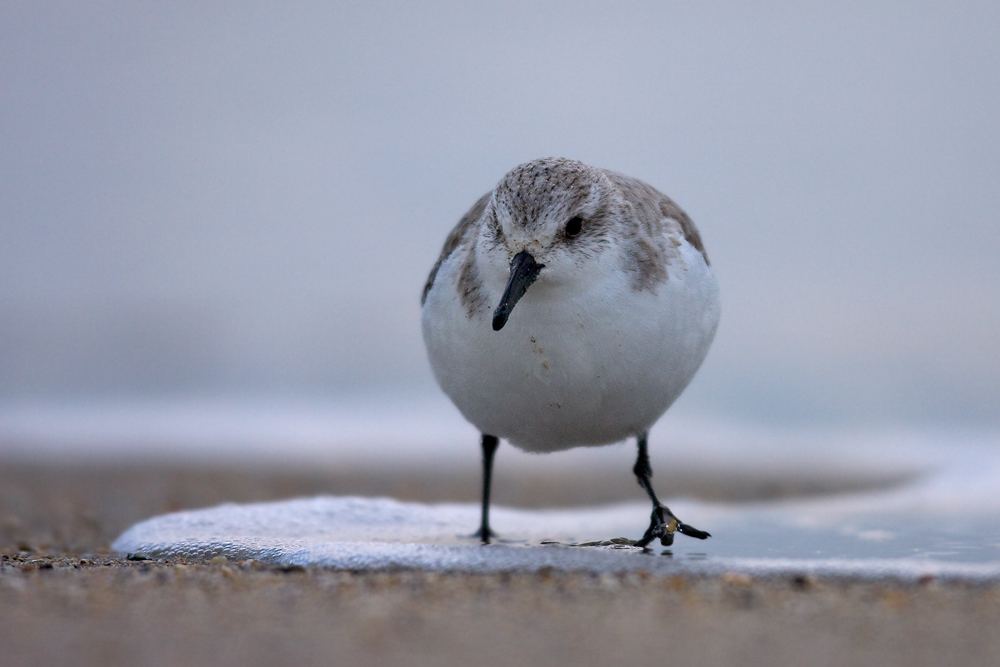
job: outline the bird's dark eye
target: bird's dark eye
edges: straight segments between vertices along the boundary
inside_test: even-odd
[[[575,216],[566,223],[565,230],[565,235],[570,238],[577,236],[581,231],[583,222],[582,218],[578,216]]]

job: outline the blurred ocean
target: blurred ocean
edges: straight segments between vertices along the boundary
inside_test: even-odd
[[[338,397],[193,396],[184,398],[34,399],[0,401],[0,458],[73,460],[148,460],[311,463],[316,462],[407,466],[472,461],[478,466],[478,433],[439,390],[424,392],[371,392]],[[748,465],[776,470],[823,469],[837,465],[903,475],[931,469],[942,461],[974,451],[1000,451],[1000,431],[926,427],[840,428],[816,424],[776,426],[735,421],[672,410],[653,427],[650,439],[653,456],[706,468],[743,469]],[[601,464],[610,457],[620,458],[614,447],[580,448],[552,455],[570,465]],[[543,455],[519,453],[512,458],[529,462]]]
[[[420,336],[419,292],[447,234],[468,208],[516,164],[544,156],[565,156],[641,178],[673,198],[698,224],[721,287],[723,318],[710,355],[680,403],[742,421],[806,424],[951,423],[1000,428],[1000,262],[1000,188],[1000,39],[1000,4],[928,2],[905,9],[886,1],[822,3],[552,2],[327,3],[311,1],[245,8],[202,3],[84,5],[54,0],[0,12],[0,403],[74,396],[263,394],[332,395],[399,387],[433,387]],[[280,409],[219,402],[209,410],[190,404],[24,408],[14,422],[32,432],[71,422],[98,436],[104,409],[118,415],[115,433],[176,442],[166,431],[185,423],[199,440],[237,434],[265,440],[285,413],[300,442],[350,421],[336,406],[310,408],[306,398]]]

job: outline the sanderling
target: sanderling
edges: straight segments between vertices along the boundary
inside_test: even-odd
[[[670,546],[675,531],[703,540],[710,535],[679,521],[658,499],[652,487],[646,433],[685,388],[708,353],[720,316],[719,289],[698,231],[688,216],[667,196],[638,180],[568,159],[546,158],[522,164],[506,174],[493,191],[480,198],[451,231],[422,291],[422,332],[437,382],[464,416],[482,432],[483,472],[482,517],[478,535],[487,544],[491,536],[488,512],[493,457],[501,437],[527,452],[551,452],[579,446],[605,445],[636,436],[639,451],[633,471],[654,506],[649,527],[637,545],[644,547],[656,538]]]

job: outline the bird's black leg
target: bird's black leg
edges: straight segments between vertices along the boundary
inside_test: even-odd
[[[489,529],[489,516],[490,494],[493,459],[500,440],[492,435],[482,434],[483,467],[482,504],[481,525],[475,535],[481,538],[483,544],[490,544],[490,538],[496,535]]]
[[[649,459],[647,445],[647,433],[643,433],[637,437],[638,451],[638,457],[633,470],[641,487],[645,490],[653,505],[650,525],[642,538],[635,545],[643,548],[655,539],[659,538],[662,546],[670,546],[673,541],[675,531],[699,539],[706,539],[710,534],[679,521],[668,508],[659,501],[652,487],[651,482],[652,471]]]

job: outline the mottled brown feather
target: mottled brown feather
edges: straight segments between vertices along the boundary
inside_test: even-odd
[[[482,196],[459,221],[447,238],[441,252],[428,277],[422,292],[421,305],[426,301],[427,295],[432,287],[438,271],[441,265],[456,249],[482,215],[490,199],[492,191]]]
[[[652,225],[654,220],[660,221],[664,218],[672,218],[678,222],[686,240],[701,253],[706,263],[710,265],[708,257],[699,233],[694,223],[680,207],[671,199],[653,187],[637,179],[603,169],[606,175],[619,187],[626,200],[634,207],[636,212],[645,224]]]

